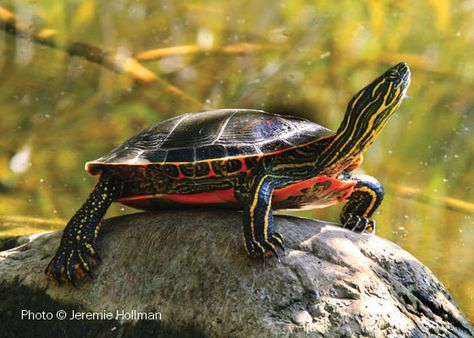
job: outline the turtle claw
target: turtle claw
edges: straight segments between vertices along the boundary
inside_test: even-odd
[[[359,230],[359,226],[362,220],[361,217],[356,215],[351,219],[355,219],[354,225],[351,230],[353,232],[357,232],[355,231]]]
[[[279,255],[274,245],[271,245],[269,249],[274,255],[275,256],[277,260],[281,260],[280,259]]]
[[[86,244],[86,247],[88,251],[88,255],[99,262],[103,261],[102,260],[99,254],[95,244]]]
[[[376,232],[376,221],[372,219],[371,219],[369,223],[371,223],[372,227],[370,232],[373,234],[377,233]]]
[[[75,274],[73,271],[72,273],[69,271],[67,276],[71,284],[74,288],[77,288]]]
[[[59,260],[56,266],[55,265],[53,272],[54,270],[54,275],[55,279],[59,282],[61,282],[61,277],[63,274],[64,268],[61,264],[60,266]],[[51,266],[53,262],[54,261],[51,261],[47,268],[48,269],[44,272],[48,274],[50,270]]]
[[[97,254],[97,252],[91,244],[74,243],[69,245],[61,246],[45,270],[46,274],[54,277],[59,284],[70,282],[74,288],[76,287],[77,281],[88,275],[92,280],[91,267],[97,262],[101,260]]]
[[[282,252],[285,253],[285,249],[284,242],[283,238],[281,234],[277,232],[275,232],[272,234],[272,238],[271,240],[273,244],[274,244],[281,249]]]
[[[257,256],[261,258],[264,263],[265,257],[271,254],[275,256],[278,261],[280,261],[280,256],[278,252],[278,247],[285,254],[285,249],[283,240],[282,236],[278,233],[274,232],[269,239],[265,239],[259,242],[254,243],[253,248],[254,246],[253,255]]]
[[[376,222],[372,219],[364,216],[349,214],[349,216],[342,226],[349,229],[354,232],[358,232],[362,233],[364,232],[371,233],[375,234],[375,230]]]

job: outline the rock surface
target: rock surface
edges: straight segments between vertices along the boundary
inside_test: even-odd
[[[45,277],[43,271],[59,244],[61,232],[32,235],[22,245],[0,252],[0,336],[16,336],[20,333],[35,337],[39,334],[77,336],[126,337],[152,335],[160,337],[289,337],[428,337],[469,337],[473,335],[472,328],[445,288],[430,271],[412,256],[394,244],[373,235],[354,233],[328,224],[300,218],[276,216],[277,229],[286,239],[287,252],[279,261],[269,256],[265,262],[247,257],[244,252],[240,234],[241,214],[228,211],[186,211],[135,214],[106,220],[97,244],[103,260],[94,270],[94,281],[84,280],[75,288],[69,285],[61,286]],[[101,320],[69,319],[73,311],[89,316],[110,313],[114,317]],[[123,320],[137,312],[158,313],[162,316],[153,320]],[[52,319],[31,319],[42,311],[52,314]],[[67,319],[62,321],[57,318],[59,309],[66,311]],[[117,316],[118,311],[126,316]]]

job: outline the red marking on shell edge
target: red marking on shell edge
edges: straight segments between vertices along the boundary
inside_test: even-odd
[[[325,175],[320,175],[313,178],[299,182],[284,188],[275,190],[274,192],[272,202],[278,202],[283,201],[287,199],[291,196],[298,196],[303,195],[302,190],[308,188],[310,188],[317,183],[329,181],[331,183],[328,190],[332,191],[336,190],[341,191],[345,191],[344,195],[338,198],[337,202],[343,201],[345,199],[351,194],[353,189],[357,182],[355,181],[342,181],[335,178],[331,178]]]
[[[342,197],[338,198],[338,202],[341,202],[348,198],[351,194],[355,185],[357,184],[355,182],[350,189],[348,189],[344,195]]]
[[[212,166],[212,161],[207,161],[207,163],[209,167],[209,172],[207,176],[208,177],[213,177],[217,176]]]
[[[249,170],[246,163],[245,158],[241,158],[239,159],[240,161],[242,166],[240,170],[240,172],[245,172],[249,171]]]
[[[177,169],[179,173],[179,176],[173,179],[181,180],[187,178],[187,176],[186,176],[182,173],[180,168],[178,167]]]
[[[117,202],[141,209],[153,208],[156,200],[160,200],[170,202],[181,204],[201,205],[214,204],[241,204],[236,198],[232,189],[220,190],[185,195],[175,194],[142,195],[120,198]],[[276,189],[273,194],[272,202],[276,203],[285,201],[292,196],[299,196],[304,195],[303,190],[308,188],[311,189],[315,184],[325,182],[330,182],[329,187],[323,191],[325,197],[330,196],[334,191],[334,194],[343,193],[341,197],[332,197],[320,206],[326,206],[338,203],[344,200],[352,193],[353,189],[357,182],[355,181],[343,181],[323,175],[315,177],[281,189]]]
[[[148,195],[143,195],[121,198],[116,201],[122,203],[132,206],[138,206],[143,207],[149,205],[151,205],[153,200],[157,199],[184,204],[213,204],[234,203],[238,203],[234,196],[234,192],[231,188],[227,190],[217,190],[217,191],[183,195],[179,194]]]

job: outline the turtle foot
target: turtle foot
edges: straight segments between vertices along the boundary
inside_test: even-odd
[[[94,245],[89,243],[75,243],[61,244],[55,255],[46,268],[44,273],[54,278],[61,284],[70,282],[74,286],[76,286],[76,282],[86,276],[92,277],[91,272],[91,268],[97,264],[101,260]]]
[[[284,254],[285,250],[283,238],[278,232],[273,232],[273,233],[268,240],[263,240],[254,245],[253,255],[256,257],[260,257],[264,261],[265,257],[272,254],[278,259],[280,258],[278,251],[279,248]]]
[[[341,225],[345,228],[349,229],[354,232],[365,232],[375,234],[376,226],[376,221],[371,218],[370,218],[363,216],[351,214],[348,214],[346,221]]]

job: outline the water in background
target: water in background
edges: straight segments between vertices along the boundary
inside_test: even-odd
[[[35,36],[36,44],[0,31],[0,215],[0,236],[61,228],[87,195],[95,181],[84,173],[84,163],[102,155],[146,126],[184,112],[227,107],[253,108],[302,116],[334,129],[339,125],[347,102],[354,93],[390,66],[401,61],[408,62],[412,70],[412,83],[405,102],[366,155],[362,169],[385,184],[387,196],[377,216],[378,235],[397,243],[431,268],[448,288],[470,318],[474,319],[474,140],[474,6],[471,1],[327,1],[216,1],[91,1],[70,2],[34,1],[5,1],[0,17],[3,22],[10,20],[13,13],[23,24],[23,36]],[[304,212],[304,216],[337,221],[340,206],[323,210]],[[131,211],[117,204],[109,211],[110,216]]]

